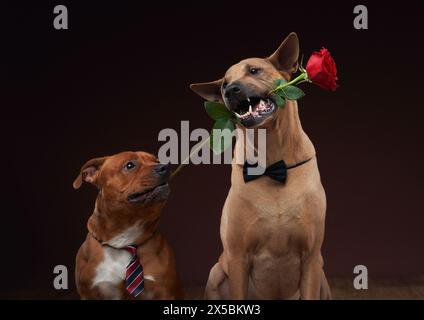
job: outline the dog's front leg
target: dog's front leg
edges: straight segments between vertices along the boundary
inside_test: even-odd
[[[320,299],[321,278],[322,276],[323,261],[320,253],[313,253],[304,258],[302,261],[301,273],[300,290],[301,300],[316,300]]]
[[[246,256],[242,254],[235,255],[230,255],[228,262],[228,276],[230,296],[231,299],[242,300],[247,299],[248,283],[248,260]]]

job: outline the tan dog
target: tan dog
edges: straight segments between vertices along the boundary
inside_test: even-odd
[[[231,187],[223,209],[220,229],[223,251],[218,262],[211,269],[205,293],[207,299],[330,299],[330,291],[323,270],[323,262],[321,251],[324,234],[326,203],[325,193],[321,183],[313,144],[303,130],[299,119],[297,101],[287,101],[283,108],[277,108],[272,98],[268,98],[269,91],[273,89],[275,79],[288,80],[298,67],[299,46],[297,34],[291,33],[283,42],[274,54],[265,59],[255,58],[246,59],[230,67],[222,79],[207,83],[192,84],[191,89],[207,100],[224,102],[229,109],[240,114],[243,128],[266,128],[266,162],[267,166],[283,159],[288,166],[308,161],[287,171],[287,179],[284,184],[264,176],[248,183],[244,183],[242,166],[232,162]],[[245,152],[245,142],[238,138],[234,153],[235,159]]]
[[[136,299],[170,299],[181,298],[181,292],[177,275],[173,251],[169,245],[157,229],[161,211],[169,195],[169,188],[167,183],[169,176],[169,166],[160,164],[154,155],[143,152],[124,152],[113,156],[92,159],[85,163],[73,185],[75,189],[79,188],[83,181],[96,185],[99,190],[94,211],[88,222],[88,235],[78,252],[76,259],[76,282],[78,291],[82,299],[130,299],[134,298],[125,287],[126,269],[132,258],[139,260],[144,270],[144,290],[138,295]],[[135,244],[137,256],[133,256],[124,247]]]

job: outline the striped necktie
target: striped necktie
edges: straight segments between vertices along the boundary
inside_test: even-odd
[[[137,297],[144,289],[144,279],[143,268],[139,260],[137,253],[137,246],[131,245],[124,248],[133,256],[130,262],[126,268],[125,287],[128,292],[134,297]]]

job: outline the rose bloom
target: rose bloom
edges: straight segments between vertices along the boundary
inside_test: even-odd
[[[331,56],[330,52],[326,48],[322,48],[319,52],[314,52],[309,59],[306,66],[306,70],[309,78],[313,83],[323,88],[328,90],[335,91],[338,86],[336,82],[337,78],[337,70],[335,62]]]

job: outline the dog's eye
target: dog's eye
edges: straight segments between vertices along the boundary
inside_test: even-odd
[[[256,68],[252,68],[249,70],[250,74],[257,74],[259,71],[260,70]]]
[[[222,86],[222,87],[224,90],[227,86],[227,82],[224,82]]]
[[[125,164],[125,168],[126,170],[130,170],[134,168],[136,166],[134,162],[130,161]]]

